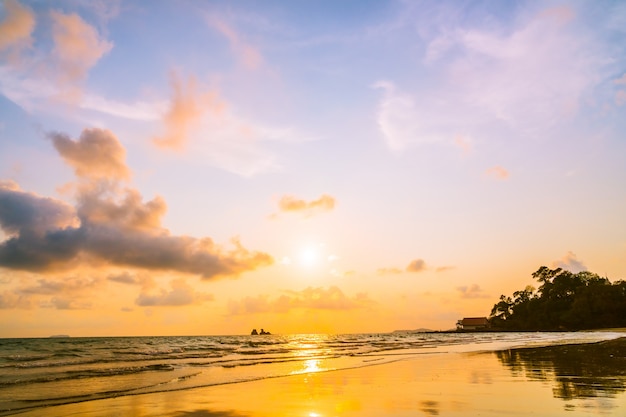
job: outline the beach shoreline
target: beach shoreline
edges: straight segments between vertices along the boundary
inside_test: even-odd
[[[95,416],[113,416],[230,417],[299,416],[312,417],[353,415],[366,416],[401,416],[412,412],[422,415],[511,415],[511,404],[516,404],[515,414],[533,413],[544,416],[573,415],[623,415],[626,410],[626,336],[615,339],[598,342],[471,352],[426,352],[383,363],[373,362],[363,367],[320,372],[307,372],[276,378],[166,392],[133,395],[47,407],[15,414],[26,417]],[[520,397],[534,400],[520,402]]]

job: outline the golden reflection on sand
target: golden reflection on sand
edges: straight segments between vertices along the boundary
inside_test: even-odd
[[[527,415],[552,416],[626,415],[626,397],[623,390],[610,397],[556,398],[549,380],[529,378],[525,372],[511,372],[513,366],[494,353],[476,353],[470,354],[450,353],[446,354],[424,354],[386,364],[379,364],[356,369],[322,372],[323,360],[309,359],[299,364],[300,370],[291,376],[250,382],[172,392],[124,397],[37,410],[38,416],[96,416],[241,417],[270,417],[397,416],[492,416]],[[36,414],[25,413],[21,416],[31,416]]]

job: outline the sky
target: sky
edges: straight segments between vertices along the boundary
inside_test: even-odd
[[[254,328],[280,333],[361,333],[423,328],[449,330],[463,317],[488,316],[499,297],[533,284],[532,273],[542,265],[597,273],[613,281],[626,278],[626,2],[614,1],[247,1],[3,0],[0,4],[0,337],[179,335],[247,334]]]

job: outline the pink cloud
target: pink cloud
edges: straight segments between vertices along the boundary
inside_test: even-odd
[[[239,61],[248,69],[253,70],[257,69],[261,66],[263,59],[259,51],[248,43],[243,40],[241,35],[231,26],[224,21],[214,17],[208,19],[209,25],[215,29],[228,39],[230,44],[231,49]]]
[[[508,170],[507,170],[501,166],[497,165],[486,170],[485,173],[487,176],[498,180],[504,180],[508,179],[510,174],[509,174]]]

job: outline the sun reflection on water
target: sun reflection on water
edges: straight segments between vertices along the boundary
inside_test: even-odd
[[[320,361],[316,359],[309,359],[311,360],[307,360],[303,363],[305,368],[303,372],[307,373],[318,372],[322,369],[319,367]]]

